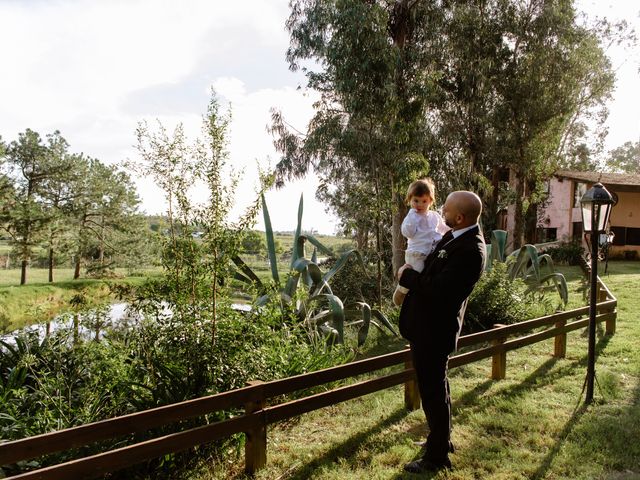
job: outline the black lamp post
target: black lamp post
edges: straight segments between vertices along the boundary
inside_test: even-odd
[[[614,200],[612,196],[601,183],[595,183],[583,196],[581,200],[584,233],[588,235],[591,253],[590,292],[588,338],[588,363],[587,372],[586,403],[590,404],[593,399],[595,372],[595,342],[597,299],[597,271],[598,251],[601,234],[605,233],[611,210]]]

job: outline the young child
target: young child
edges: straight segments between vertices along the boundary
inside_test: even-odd
[[[402,224],[401,231],[408,241],[407,249],[405,253],[405,263],[409,264],[418,272],[423,271],[425,259],[449,228],[438,213],[430,209],[435,199],[435,187],[431,179],[427,178],[414,181],[409,187],[405,201],[411,207]],[[398,285],[393,295],[394,304],[401,305],[409,289]]]

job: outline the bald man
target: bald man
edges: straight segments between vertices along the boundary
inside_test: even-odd
[[[455,350],[460,332],[468,297],[484,269],[486,258],[486,247],[478,223],[482,208],[481,200],[475,193],[467,191],[455,191],[448,196],[443,208],[444,222],[452,229],[442,239],[431,254],[426,258],[424,270],[420,274],[405,264],[398,272],[399,284],[409,289],[400,311],[400,332],[410,343],[413,361],[429,431],[422,458],[405,465],[404,469],[415,474],[451,468],[449,454],[454,450],[450,440],[451,424],[451,404],[447,371],[449,355]]]

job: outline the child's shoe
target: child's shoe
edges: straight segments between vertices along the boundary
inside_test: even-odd
[[[408,291],[408,289],[399,285],[398,285],[395,290],[393,296],[393,303],[397,306],[401,306]]]

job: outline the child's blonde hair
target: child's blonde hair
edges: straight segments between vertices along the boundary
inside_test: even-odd
[[[435,186],[433,182],[430,178],[423,178],[412,182],[407,191],[407,194],[405,200],[406,204],[410,203],[412,197],[417,196],[429,195],[433,203],[435,203]]]

